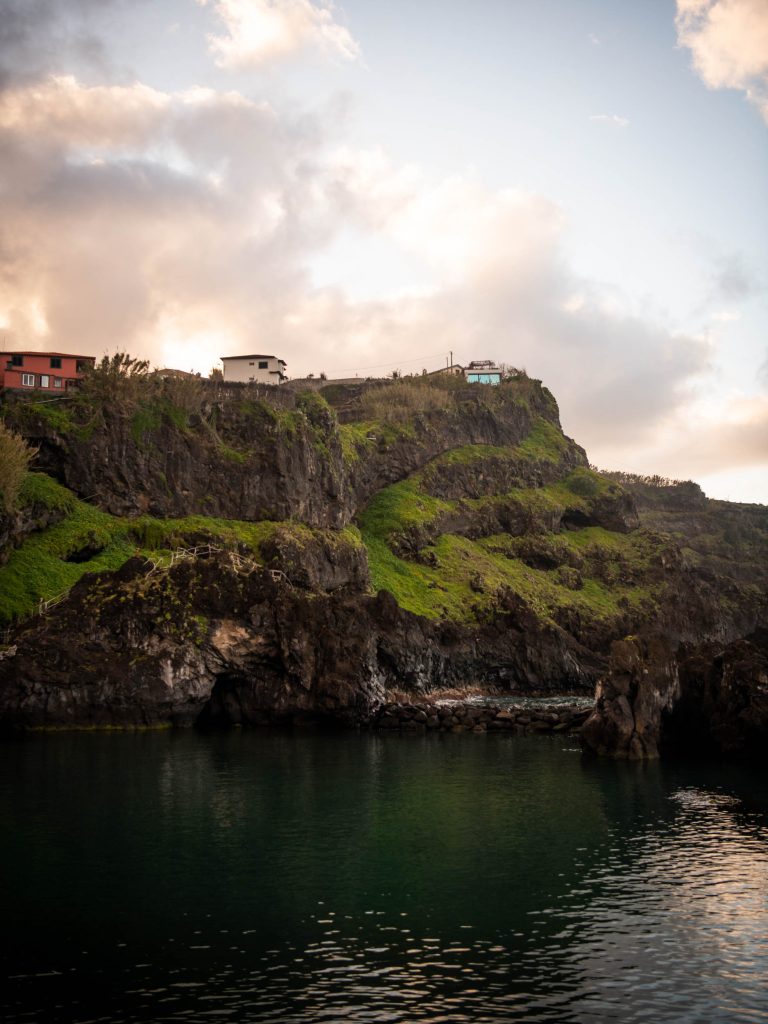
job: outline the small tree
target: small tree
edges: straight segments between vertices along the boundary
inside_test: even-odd
[[[149,378],[149,361],[135,358],[123,352],[117,352],[111,356],[105,355],[101,360],[85,373],[81,387],[81,394],[85,397],[104,403],[110,403],[120,399],[135,400]]]
[[[38,450],[28,445],[21,436],[9,429],[4,422],[0,419],[0,508],[10,513],[15,507],[19,492],[30,463]]]

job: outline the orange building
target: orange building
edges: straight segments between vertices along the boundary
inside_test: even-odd
[[[81,379],[85,370],[94,364],[96,357],[56,352],[19,351],[0,353],[0,387],[22,391],[31,390],[48,391],[52,394],[62,393]]]

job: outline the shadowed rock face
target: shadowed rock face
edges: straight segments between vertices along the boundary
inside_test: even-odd
[[[228,706],[228,721],[253,722],[305,712],[352,718],[364,714],[384,693],[377,675],[373,637],[360,625],[357,600],[301,591],[273,580],[268,572],[223,554],[216,558],[179,563],[172,571],[148,574],[143,560],[133,559],[114,575],[85,577],[49,618],[35,621],[17,640],[15,655],[0,662],[0,721],[14,726],[194,724],[215,692],[230,694],[236,682],[237,702]],[[207,716],[214,719],[222,714],[219,706]]]
[[[746,639],[741,639],[724,646],[709,644],[695,650],[681,652],[679,672],[680,676],[680,697],[663,723],[661,742],[668,750],[690,750],[726,756],[744,756],[756,759],[768,759],[768,631],[762,628]]]
[[[710,643],[693,650],[682,648],[675,656],[665,640],[628,638],[613,644],[608,675],[597,684],[595,709],[582,728],[582,743],[589,752],[621,758],[641,759],[658,757],[660,750],[668,753],[684,751],[715,755],[766,759],[768,749],[768,632],[760,630],[747,639],[737,640],[723,647]]]
[[[609,674],[597,683],[595,709],[582,728],[582,740],[586,749],[598,754],[631,759],[655,758],[659,756],[658,746],[663,712],[671,709],[679,694],[679,682],[676,662],[669,644],[659,639],[645,640],[630,637],[613,643],[609,663]]]
[[[225,553],[179,563],[169,571],[149,573],[142,559],[132,559],[118,573],[86,576],[48,617],[34,620],[18,637],[12,655],[0,659],[0,725],[10,728],[105,725],[255,724],[309,715],[350,723],[366,721],[384,698],[386,686],[406,686],[420,692],[473,679],[526,692],[590,691],[602,662],[556,627],[544,628],[526,609],[510,609],[495,621],[471,630],[446,623],[435,623],[403,611],[386,591],[369,597],[352,570],[345,585],[338,587],[338,567],[306,550],[307,574],[330,589],[299,588]]]
[[[61,510],[49,509],[41,505],[33,504],[9,512],[0,507],[0,565],[4,564],[8,559],[13,548],[21,543],[30,534],[43,529],[54,524],[62,519],[64,514]]]
[[[264,401],[228,401],[189,416],[184,427],[160,415],[144,432],[141,407],[106,406],[86,429],[55,426],[30,408],[16,407],[10,414],[15,428],[40,449],[36,465],[82,497],[95,498],[102,509],[116,515],[151,514],[162,518],[198,514],[250,521],[296,519],[310,526],[339,529],[347,524],[376,491],[415,472],[440,453],[465,444],[516,445],[528,435],[533,417],[543,415],[558,425],[556,407],[535,389],[524,403],[506,394],[491,413],[484,403],[482,386],[475,386],[458,395],[452,407],[414,414],[409,431],[373,437],[351,459],[345,458],[337,417],[327,408],[281,408],[294,397],[283,395],[277,408]],[[586,465],[585,453],[572,443],[572,464]]]

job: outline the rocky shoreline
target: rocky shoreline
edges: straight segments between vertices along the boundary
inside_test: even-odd
[[[369,727],[376,730],[390,730],[423,732],[434,731],[458,733],[467,732],[481,734],[491,731],[513,731],[519,733],[563,733],[578,732],[593,711],[576,705],[545,709],[504,706],[492,703],[482,704],[459,701],[440,702],[390,702],[383,705],[371,718]]]

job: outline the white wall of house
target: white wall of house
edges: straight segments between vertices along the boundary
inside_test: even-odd
[[[286,365],[284,361],[272,355],[257,355],[222,357],[223,371],[224,380],[231,382],[252,382],[266,384],[279,384],[284,377]]]

